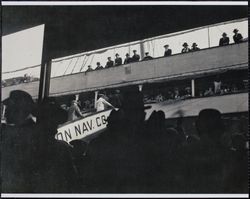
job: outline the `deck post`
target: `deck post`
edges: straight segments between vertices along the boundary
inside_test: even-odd
[[[142,83],[141,85],[138,85],[139,91],[141,92],[143,87]]]
[[[95,91],[94,106],[95,109],[96,107],[96,103],[98,96],[98,91]]]
[[[195,97],[195,80],[193,79],[192,78],[191,83],[192,97]]]

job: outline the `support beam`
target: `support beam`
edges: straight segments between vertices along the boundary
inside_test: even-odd
[[[142,83],[141,85],[138,85],[139,91],[141,92],[143,88],[143,87]]]
[[[96,107],[96,103],[98,96],[98,92],[100,91],[95,91],[94,106],[95,109]]]
[[[192,97],[195,97],[195,80],[193,79],[192,78],[191,83]]]
[[[44,98],[45,97],[45,93],[46,77],[46,72],[47,64],[45,63],[43,64],[42,64],[41,68],[40,77],[39,88],[38,99],[38,103],[40,104]]]

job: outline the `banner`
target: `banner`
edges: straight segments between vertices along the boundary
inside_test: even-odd
[[[85,137],[103,130],[106,129],[107,125],[107,119],[110,114],[112,110],[113,109],[109,109],[109,110],[102,111],[71,122],[64,125],[58,128],[58,133],[54,137],[58,140],[62,140],[68,143],[69,143],[73,140],[81,139]]]

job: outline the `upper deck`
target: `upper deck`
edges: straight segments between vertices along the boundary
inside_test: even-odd
[[[50,84],[50,95],[52,96],[70,94],[107,88],[114,88],[128,85],[148,83],[169,80],[189,78],[194,78],[213,73],[219,73],[227,70],[248,68],[248,42],[243,42],[245,43],[236,44],[220,47],[216,47],[205,49],[199,51],[182,54],[176,54],[169,57],[164,57],[153,59],[154,60],[142,61],[133,63],[110,68],[88,72],[84,72],[75,74],[52,78]]]
[[[152,60],[138,62],[105,69],[88,72],[83,72],[74,74],[51,78],[50,83],[50,96],[56,96],[79,93],[81,92],[98,90],[106,88],[112,88],[130,85],[157,82],[177,79],[194,78],[210,74],[218,73],[234,69],[248,69],[248,42],[237,44],[233,44],[226,46],[203,49],[199,51],[182,54],[177,54],[167,57],[156,58]],[[39,82],[37,81],[2,88],[2,99],[7,98],[11,90],[19,89],[24,90],[30,93],[36,99],[38,95]]]

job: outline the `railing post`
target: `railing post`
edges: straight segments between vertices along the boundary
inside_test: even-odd
[[[95,109],[96,107],[96,103],[98,95],[98,91],[95,91],[94,106]]]
[[[143,87],[142,83],[141,85],[138,85],[139,91],[141,92]]]
[[[192,97],[195,97],[195,80],[193,78],[191,81],[191,85]]]

